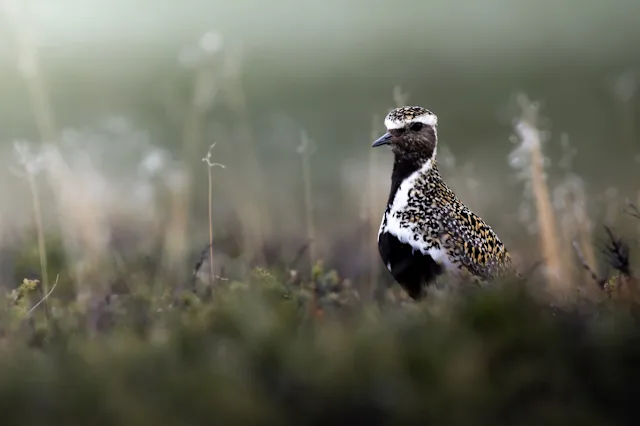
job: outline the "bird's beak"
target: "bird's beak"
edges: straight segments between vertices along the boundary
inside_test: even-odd
[[[376,147],[389,144],[392,138],[391,133],[387,132],[375,141],[372,145],[372,147]]]

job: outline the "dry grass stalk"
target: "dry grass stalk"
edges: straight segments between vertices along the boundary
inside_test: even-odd
[[[193,170],[203,138],[203,119],[206,113],[212,105],[217,91],[213,67],[207,60],[198,64],[193,84],[193,89],[184,122],[182,135],[184,159],[190,170]],[[186,181],[176,187],[172,188],[171,194],[172,204],[172,223],[168,255],[175,260],[180,250],[186,249],[186,243],[189,227],[189,222],[192,199],[193,185],[192,181],[193,177],[190,173],[184,176]],[[180,231],[184,235],[177,235]]]
[[[629,70],[618,76],[613,83],[613,94],[616,101],[619,114],[621,139],[625,147],[634,155],[639,154],[636,144],[636,122],[637,118],[636,109],[636,104],[637,94],[640,89],[640,75],[635,70]]]
[[[43,165],[43,158],[41,153],[36,154],[31,151],[26,143],[15,142],[14,149],[18,162],[22,166],[22,170],[18,170],[14,171],[15,174],[26,179],[28,183],[29,190],[31,197],[37,236],[38,249],[40,264],[42,288],[43,293],[47,293],[48,287],[48,267],[47,254],[42,212],[38,187],[36,181],[36,175],[40,172]]]
[[[104,216],[89,188],[81,183],[85,181],[68,168],[56,148],[58,137],[53,111],[46,82],[42,75],[34,27],[28,18],[26,2],[5,0],[2,4],[7,20],[12,27],[16,43],[19,68],[28,90],[31,106],[39,133],[43,150],[40,155],[46,157],[46,170],[49,176],[49,182],[53,190],[59,215],[58,220],[66,245],[68,255],[76,261],[72,269],[75,274],[75,282],[79,284],[87,281],[83,278],[85,271],[96,267],[104,247]],[[36,219],[37,223],[43,282],[43,292],[47,293],[48,285],[46,253],[42,220]],[[31,180],[30,184],[34,208],[37,213],[41,210],[35,181]],[[78,299],[89,298],[90,289],[78,289]],[[46,299],[43,304],[47,310]]]
[[[169,203],[170,205],[168,221],[165,228],[164,245],[164,269],[168,271],[175,271],[179,274],[183,272],[184,262],[183,262],[187,247],[187,236],[189,208],[187,204],[189,197],[188,184],[188,178],[186,172],[180,170],[176,170],[171,173],[167,180],[169,192]]]
[[[31,21],[27,16],[27,2],[23,0],[2,0],[0,6],[5,14],[6,20],[12,29],[16,43],[18,57],[17,61],[20,72],[28,89],[32,109],[39,132],[43,142],[54,142],[57,138],[57,134],[53,112],[46,82],[42,75],[39,60],[35,30]]]
[[[111,232],[108,215],[109,193],[96,192],[95,187],[103,184],[103,178],[90,166],[79,169],[68,165],[57,148],[51,146],[45,150],[49,183],[53,192],[58,215],[58,220],[66,251],[77,288],[77,299],[83,307],[90,299],[92,294],[101,291],[106,291],[112,269],[104,266],[108,256],[105,250],[109,242]]]
[[[298,148],[298,152],[301,156],[304,198],[305,202],[305,213],[307,229],[308,250],[311,266],[318,260],[317,255],[316,229],[313,211],[314,209],[311,170],[311,157],[313,153],[312,143],[304,130],[301,134],[301,143]]]
[[[563,269],[560,263],[560,256],[559,243],[557,237],[555,219],[549,197],[548,187],[544,176],[542,154],[538,146],[532,150],[532,177],[534,196],[536,204],[537,214],[537,221],[541,231],[541,243],[547,267],[557,285],[564,285],[558,281],[562,279],[561,272]]]
[[[407,105],[408,100],[409,98],[409,94],[402,91],[402,88],[399,86],[395,86],[393,89],[393,98],[395,106],[396,107],[401,107]]]
[[[317,255],[317,251],[316,230],[313,212],[314,208],[311,175],[311,157],[313,154],[313,148],[312,143],[305,131],[301,132],[301,142],[296,151],[301,155],[304,199],[305,201],[305,213],[307,229],[308,249],[310,264],[312,268],[318,260]],[[314,279],[310,304],[311,315],[318,320],[321,316],[321,309],[318,304],[318,284]]]
[[[212,184],[212,169],[215,167],[226,168],[223,164],[212,162],[212,150],[215,146],[214,142],[209,148],[206,156],[202,160],[207,164],[208,178],[208,211],[209,233],[209,253],[210,275],[210,281],[212,281],[215,277],[213,253],[213,232],[212,191],[213,193]]]
[[[27,180],[28,180],[34,213],[34,217],[37,233],[38,247],[40,262],[42,281],[42,288],[44,293],[47,293],[49,281],[48,278],[48,266],[46,244],[42,219],[42,214],[37,186],[35,181],[35,177],[31,173],[27,173]]]
[[[597,264],[597,260],[593,243],[592,226],[589,218],[585,211],[581,209],[580,214],[577,218],[578,226],[578,243],[585,257],[585,259],[593,269],[595,273],[598,273]],[[589,276],[585,276],[586,279]]]
[[[28,17],[25,3],[13,0],[3,0],[0,4],[8,24],[12,29],[16,44],[18,67],[29,92],[31,105],[42,142],[54,143],[57,135],[54,119],[46,83],[41,73],[36,38],[35,30]],[[37,234],[43,289],[45,294],[48,290],[48,278],[46,245],[42,220],[42,214],[37,186],[35,180],[35,175],[25,166],[26,177],[28,181],[33,205]]]
[[[548,281],[552,291],[562,298],[570,294],[570,282],[562,262],[561,245],[558,237],[557,226],[544,169],[544,157],[542,151],[542,140],[543,136],[537,126],[539,120],[538,105],[532,103],[524,96],[519,96],[518,101],[522,114],[516,125],[516,131],[521,142],[521,146],[528,156],[528,173],[533,193],[536,210],[540,241]]]
[[[576,240],[572,244],[579,261],[589,279],[595,283],[597,288],[600,290],[605,286],[606,280],[600,278],[596,271],[593,269],[592,265],[586,259],[580,248],[580,246]]]
[[[564,255],[562,260],[565,272],[568,277],[575,278],[579,280],[576,284],[579,284],[591,281],[591,274],[585,271],[580,274],[576,274],[575,262],[571,254],[571,244],[578,244],[585,262],[587,262],[596,274],[598,273],[596,256],[594,249],[591,223],[586,211],[586,197],[582,180],[574,174],[568,174],[563,183],[556,188],[556,194],[561,196],[563,200],[556,200],[562,202],[561,215],[561,225],[563,238],[561,250]]]
[[[561,256],[560,260],[568,277],[577,277],[577,272],[570,249],[571,245],[577,234],[578,230],[576,220],[577,218],[574,210],[575,204],[570,193],[565,193],[563,207],[560,211],[557,211],[559,223],[559,236],[558,241],[560,245],[559,248],[559,252]]]
[[[264,254],[262,250],[269,237],[269,233],[272,228],[266,195],[268,191],[266,185],[265,174],[255,147],[249,122],[245,95],[242,82],[243,51],[238,44],[225,50],[225,60],[223,65],[225,76],[225,84],[223,89],[230,108],[239,120],[237,128],[237,139],[234,146],[234,153],[237,157],[242,159],[242,168],[231,178],[239,185],[229,189],[229,194],[236,208],[243,231],[243,248],[249,258],[259,261],[263,260]]]

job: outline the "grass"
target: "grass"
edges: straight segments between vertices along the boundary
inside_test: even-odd
[[[519,140],[518,154],[525,156],[528,169],[527,176],[532,189],[534,202],[537,215],[536,219],[539,229],[540,246],[543,256],[543,264],[550,285],[556,287],[555,291],[566,293],[571,289],[565,287],[569,282],[565,264],[562,260],[558,235],[558,229],[554,212],[551,203],[548,184],[546,180],[544,166],[544,156],[542,150],[542,146],[544,134],[539,130],[539,106],[532,102],[525,96],[521,95],[518,99],[519,106],[522,110],[522,114],[515,127]]]
[[[1,346],[5,359],[0,365],[0,398],[4,424],[185,424],[208,424],[213,420],[227,424],[350,424],[359,421],[375,424],[628,424],[636,410],[631,394],[640,376],[637,362],[640,326],[637,306],[604,300],[598,307],[564,310],[550,308],[514,282],[461,297],[432,298],[419,305],[402,305],[389,299],[380,305],[361,302],[339,275],[316,266],[312,276],[285,282],[263,270],[255,270],[246,282],[225,282],[213,292],[188,291],[173,298],[169,293],[154,301],[146,287],[138,284],[82,312],[72,301],[50,298],[51,320],[45,324],[42,310],[27,310],[34,283],[25,281],[16,298],[3,309]],[[319,289],[324,315],[315,318],[306,310],[310,289]]]

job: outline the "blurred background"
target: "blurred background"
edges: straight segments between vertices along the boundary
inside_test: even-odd
[[[399,103],[429,107],[439,118],[441,172],[459,197],[496,229],[520,261],[531,264],[539,257],[542,228],[557,239],[556,248],[579,238],[595,263],[594,235],[601,223],[618,222],[626,199],[638,201],[640,114],[637,89],[640,82],[640,2],[627,0],[447,1],[336,1],[309,2],[289,0],[249,1],[2,0],[0,47],[0,241],[5,253],[1,267],[3,282],[16,282],[18,247],[37,246],[36,228],[61,237],[64,257],[80,275],[92,255],[109,247],[124,256],[158,251],[171,266],[192,262],[212,238],[220,273],[233,274],[254,263],[289,264],[302,252],[306,261],[323,259],[352,279],[389,280],[378,265],[375,238],[388,193],[392,156],[386,149],[372,150],[369,145],[383,130],[383,116]],[[530,147],[515,127],[519,120],[538,128],[547,179],[542,192],[536,190]],[[555,220],[550,224],[541,223],[543,212],[552,209]],[[209,168],[203,160],[212,144],[210,161],[226,166]]]

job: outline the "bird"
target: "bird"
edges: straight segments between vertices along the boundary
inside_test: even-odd
[[[443,179],[438,169],[436,157],[438,141],[438,118],[432,111],[419,106],[403,106],[391,110],[383,119],[387,132],[373,142],[372,147],[388,146],[394,155],[390,192],[378,232],[378,248],[381,259],[395,280],[407,293],[411,299],[417,301],[426,297],[426,290],[442,277],[449,277],[456,280],[468,280],[477,284],[482,284],[512,272],[519,276],[514,267],[510,253],[491,227],[459,200]]]

